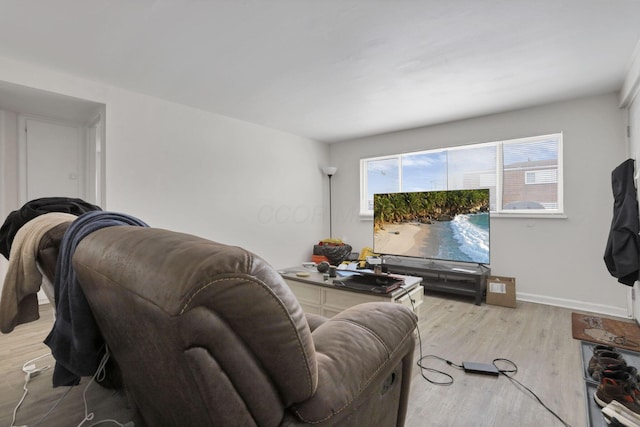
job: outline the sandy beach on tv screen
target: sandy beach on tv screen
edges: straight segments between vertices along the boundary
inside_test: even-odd
[[[425,256],[423,252],[423,247],[425,240],[429,233],[429,225],[417,223],[401,223],[399,224],[385,224],[384,230],[377,231],[374,235],[374,247],[377,252],[384,254],[391,254],[420,257]]]

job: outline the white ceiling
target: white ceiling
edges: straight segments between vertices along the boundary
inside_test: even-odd
[[[273,128],[327,142],[461,119],[619,89],[640,36],[640,0],[111,0],[0,0],[0,56],[17,59]],[[0,98],[6,96],[0,85]]]

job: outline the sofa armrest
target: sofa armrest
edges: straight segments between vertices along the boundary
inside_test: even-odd
[[[417,317],[409,308],[401,304],[382,302],[362,304],[349,308],[317,327],[312,334],[316,349],[318,365],[318,387],[313,397],[304,402],[294,405],[292,410],[303,422],[314,423],[326,421],[361,401],[366,390],[370,390],[372,384],[379,383],[380,387],[395,368],[408,356],[409,362],[404,372],[410,372],[415,344],[413,332],[417,324]],[[402,381],[410,381],[409,377]]]
[[[321,315],[310,313],[305,313],[305,316],[310,329],[312,332],[320,326],[324,324],[329,319]]]

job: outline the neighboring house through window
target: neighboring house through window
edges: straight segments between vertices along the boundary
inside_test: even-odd
[[[463,146],[361,159],[360,164],[361,188],[361,216],[370,217],[373,211],[373,194],[382,193],[490,188],[492,214],[551,215],[563,214],[562,191],[562,133]]]

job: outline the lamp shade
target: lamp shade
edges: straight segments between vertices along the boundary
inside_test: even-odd
[[[332,166],[328,166],[324,168],[324,171],[326,175],[330,176],[334,175],[337,171],[337,167]]]

